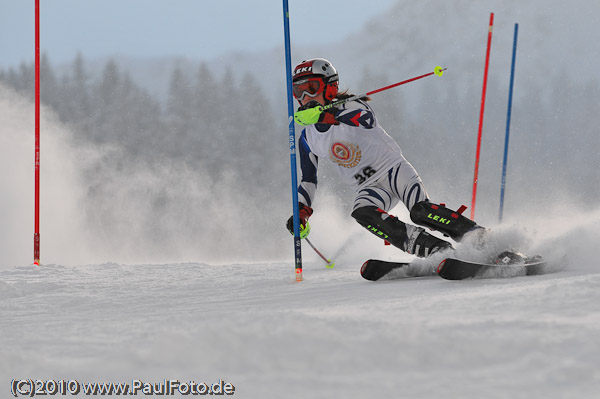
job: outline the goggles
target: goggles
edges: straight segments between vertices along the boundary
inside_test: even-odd
[[[315,97],[324,91],[325,85],[322,78],[314,77],[305,79],[299,80],[293,83],[293,92],[294,96],[299,100],[303,99],[306,94],[313,99]]]

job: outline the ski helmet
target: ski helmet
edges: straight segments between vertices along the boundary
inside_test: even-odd
[[[315,59],[306,60],[295,67],[293,76],[294,95],[299,101],[305,93],[312,97],[324,91],[324,98],[329,101],[333,100],[336,96],[338,92],[338,75],[336,70],[328,60],[321,58],[313,58]],[[324,86],[315,85],[313,82],[318,82],[320,80]],[[319,79],[311,79],[312,78],[321,78]]]

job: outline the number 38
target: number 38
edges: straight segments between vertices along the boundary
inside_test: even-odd
[[[361,173],[354,174],[354,178],[358,180],[359,184],[360,184],[364,183],[367,179],[369,177],[375,174],[377,172],[372,167],[368,166],[362,169]]]

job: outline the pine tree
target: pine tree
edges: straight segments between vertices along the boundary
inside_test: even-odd
[[[80,52],[76,57],[72,65],[70,74],[65,74],[62,79],[62,85],[61,93],[62,99],[58,108],[59,115],[64,122],[71,122],[77,125],[78,129],[84,129],[89,132],[90,126],[89,119],[92,112],[90,95],[89,91],[90,77],[85,68],[85,63],[82,55]]]
[[[171,77],[165,115],[165,128],[163,141],[170,154],[176,157],[184,157],[188,151],[189,140],[195,129],[194,123],[195,117],[194,106],[190,81],[184,74],[181,69],[178,67],[173,70]]]
[[[218,121],[224,116],[224,107],[220,106],[224,100],[219,89],[219,84],[205,63],[202,63],[199,68],[196,74],[195,84],[193,89],[194,107],[200,124],[205,130],[209,131],[219,125]]]
[[[48,56],[44,53],[41,57],[40,62],[40,98],[41,102],[50,106],[56,109],[61,105],[62,97],[59,92],[59,87],[56,76],[50,63]]]

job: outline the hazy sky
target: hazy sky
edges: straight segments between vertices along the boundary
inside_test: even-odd
[[[232,50],[254,51],[274,48],[283,43],[283,21],[282,0],[41,0],[41,47],[54,63],[72,60],[79,50],[87,57],[105,56],[118,54],[140,56],[180,55],[197,59],[209,59]],[[396,0],[380,0],[369,2],[362,0],[289,0],[292,42],[299,45],[338,41],[348,33],[359,30],[366,21],[388,9]],[[0,67],[16,66],[23,61],[33,62],[34,54],[35,0],[0,0]]]

